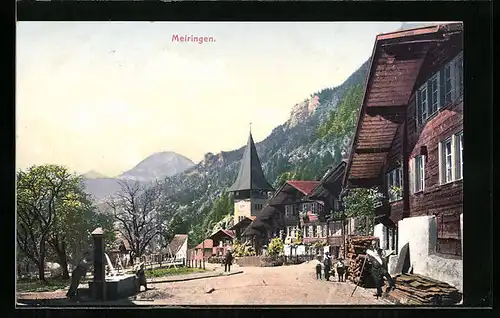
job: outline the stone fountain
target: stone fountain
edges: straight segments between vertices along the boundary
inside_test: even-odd
[[[93,281],[89,282],[89,288],[93,299],[100,300],[112,300],[131,296],[136,294],[137,290],[136,285],[136,276],[133,274],[120,273],[115,270],[109,257],[105,252],[104,236],[104,232],[102,228],[98,228],[92,232],[94,251],[93,259],[94,271]],[[106,275],[105,266],[106,262],[110,270],[109,275]]]

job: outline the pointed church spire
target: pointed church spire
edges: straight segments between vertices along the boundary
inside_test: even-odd
[[[249,136],[242,160],[241,160],[239,172],[236,180],[232,186],[227,191],[233,192],[238,191],[251,190],[274,191],[273,187],[269,183],[266,179],[262,169],[260,160],[258,156],[251,132],[251,122],[250,125],[250,131]]]

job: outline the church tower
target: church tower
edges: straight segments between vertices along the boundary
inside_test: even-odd
[[[267,193],[274,190],[265,177],[261,165],[252,136],[251,130],[249,136],[240,166],[239,172],[236,180],[234,183],[227,191],[234,193],[234,217],[233,221],[235,225],[246,217],[255,216],[261,211],[268,198]]]

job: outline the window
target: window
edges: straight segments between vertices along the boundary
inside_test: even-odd
[[[463,93],[463,54],[461,52],[440,70],[434,74],[424,83],[420,87],[415,93],[416,99],[416,116],[418,125],[424,124],[428,118],[436,113],[440,107],[448,104],[459,98]]]
[[[317,225],[316,228],[316,233],[318,238],[322,237],[322,227],[321,225]]]
[[[435,113],[437,112],[439,104],[439,73],[436,73],[428,82],[429,90],[430,94],[429,99],[429,114],[427,115],[431,116]]]
[[[424,156],[420,155],[414,158],[415,162],[415,192],[419,192],[424,190],[425,184],[425,172],[424,167],[425,163]]]
[[[304,228],[304,238],[308,238],[309,236],[309,227],[307,226],[305,227]]]
[[[340,209],[340,204],[339,200],[334,199],[333,205],[334,209],[334,211],[339,211]]]
[[[296,214],[295,211],[295,206],[293,205],[288,205],[286,206],[285,207],[285,216],[288,217],[292,217]]]
[[[317,203],[311,203],[311,212],[313,213],[317,213]]]
[[[312,232],[311,238],[312,237],[317,237],[317,228],[315,226],[311,226],[312,230],[311,232]]]
[[[402,199],[402,170],[401,168],[397,168],[393,170],[386,174],[388,193],[389,198],[389,202],[391,202]]]
[[[444,170],[444,180],[443,178],[444,183],[451,182],[453,179],[452,171],[453,173],[452,166],[453,159],[452,156],[452,140],[450,137],[450,139],[443,142],[443,146]]]
[[[427,88],[427,84],[425,83],[417,92],[417,119],[419,124],[423,124],[426,121],[427,117]]]
[[[327,226],[328,225],[324,224],[320,227],[322,227],[322,237],[326,237],[328,236],[327,233]]]
[[[462,179],[463,175],[463,132],[461,132],[456,134],[444,141],[439,144],[440,166],[440,176],[441,184],[448,183],[457,180]]]

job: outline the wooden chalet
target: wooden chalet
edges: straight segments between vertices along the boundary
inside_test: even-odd
[[[326,222],[327,234],[322,239],[326,241],[330,247],[330,253],[337,258],[341,245],[343,247],[345,231],[345,218],[342,213],[341,195],[344,176],[347,162],[343,160],[340,164],[328,170],[318,184],[310,193],[307,197],[311,200],[323,202],[323,210],[326,217]],[[304,241],[307,242],[311,240],[312,233],[314,233],[314,220],[309,219],[309,223],[303,223],[304,233]]]
[[[213,254],[213,249],[214,245],[212,239],[205,239],[205,240],[197,245],[194,249],[194,259],[200,260],[210,258]]]
[[[300,229],[301,223],[300,212],[308,215],[308,219],[307,223],[316,224],[311,231],[311,239],[318,239],[326,237],[326,225],[322,202],[308,199],[307,196],[319,183],[318,181],[305,181],[289,180],[284,183],[267,202],[263,210],[249,226],[243,235],[251,236],[256,250],[258,253],[262,246],[268,244],[270,239],[274,237],[281,237],[287,243],[293,243],[296,239],[296,231]]]
[[[403,243],[410,241],[410,250],[421,249],[424,243],[413,243],[419,236],[416,225],[409,227],[413,230],[402,233],[401,222],[413,218],[436,223],[430,228],[437,228],[436,240],[430,233],[431,243],[436,245],[435,252],[461,256],[461,222],[463,187],[462,183],[463,165],[463,23],[448,23],[378,35],[375,43],[361,107],[344,180],[346,187],[378,187],[388,198],[376,213],[377,221],[384,226],[385,248],[398,251]],[[412,265],[417,256],[411,251]],[[422,233],[432,231],[426,228]]]
[[[256,218],[256,216],[249,216],[251,217],[246,217],[241,220],[241,221],[229,228],[229,230],[234,231],[235,237],[236,239],[240,241],[244,241],[245,236],[242,236],[242,234],[245,230]]]
[[[215,255],[220,256],[225,255],[226,251],[231,248],[233,244],[233,240],[234,240],[236,236],[234,231],[231,230],[221,229],[214,233],[209,237],[213,242],[213,246],[212,255]]]

